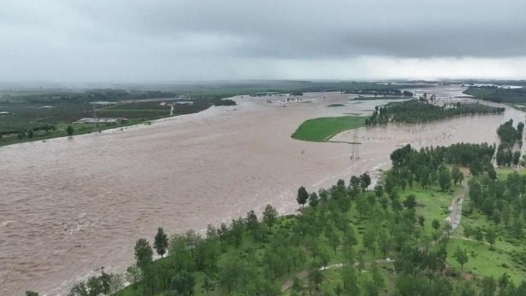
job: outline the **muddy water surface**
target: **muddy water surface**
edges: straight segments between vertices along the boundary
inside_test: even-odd
[[[524,120],[524,113],[509,108],[504,115],[463,117],[431,124],[410,126],[402,125],[359,129],[360,161],[349,160],[351,148],[348,144],[314,143],[293,140],[289,137],[304,120],[315,117],[371,112],[375,106],[386,101],[349,101],[350,95],[319,93],[305,95],[302,102],[268,104],[266,98],[237,97],[241,105],[210,109],[198,114],[183,116],[145,126],[96,134],[9,146],[0,148],[0,295],[21,295],[27,288],[53,295],[62,295],[72,283],[102,266],[113,272],[122,272],[133,260],[133,246],[136,239],[143,237],[152,239],[158,226],[162,226],[170,233],[191,228],[202,229],[209,223],[216,223],[244,214],[252,208],[259,209],[272,202],[282,213],[296,209],[294,191],[303,184],[310,190],[334,184],[338,178],[349,179],[351,175],[388,167],[390,151],[407,142],[417,146],[442,145],[458,142],[496,142],[496,126],[509,118]],[[444,96],[461,94],[462,88],[442,87],[434,90]],[[349,141],[354,136],[349,131],[336,135],[335,140]],[[327,104],[345,102],[345,107],[326,108]]]

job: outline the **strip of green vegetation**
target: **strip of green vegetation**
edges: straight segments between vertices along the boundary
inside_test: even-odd
[[[342,107],[346,105],[343,104],[331,104],[326,107]]]
[[[341,117],[326,117],[307,120],[301,124],[291,137],[300,140],[319,142],[326,141],[338,133],[344,131],[360,127],[365,125],[365,118],[357,116],[345,116]]]
[[[53,129],[30,132],[28,131],[14,135],[0,136],[0,146],[3,146],[21,143],[37,141],[44,141],[49,139],[68,136],[67,129],[69,125],[63,124],[57,124]],[[133,119],[126,122],[112,123],[102,123],[97,125],[93,124],[70,124],[73,128],[73,136],[76,135],[88,134],[97,131],[101,131],[111,129],[122,128],[135,125],[142,123],[150,125],[150,121],[146,121],[138,119]]]
[[[526,87],[518,88],[506,88],[494,86],[482,86],[478,87],[474,86],[471,86],[463,92],[476,98],[500,103],[515,103],[522,104],[526,103]]]
[[[359,101],[376,100],[403,100],[412,99],[409,97],[391,96],[381,97],[383,96],[380,96],[376,97],[360,97],[352,99],[351,100]]]
[[[411,101],[399,102],[393,102],[381,107],[377,106],[371,116],[366,120],[366,124],[369,125],[386,124],[390,122],[411,123],[419,123],[440,120],[456,116],[465,115],[502,114],[505,110],[505,108],[498,108],[476,103],[472,104],[462,104],[458,102],[455,104],[448,104],[443,106],[439,106],[426,102],[415,100],[409,100]]]

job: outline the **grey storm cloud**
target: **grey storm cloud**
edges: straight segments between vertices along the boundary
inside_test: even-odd
[[[19,78],[26,72],[29,77],[46,77],[45,73],[62,77],[76,70],[80,77],[112,77],[125,71],[128,79],[148,78],[137,73],[142,71],[168,73],[176,67],[179,71],[193,71],[197,68],[212,68],[212,75],[221,75],[218,68],[224,72],[235,71],[242,66],[267,67],[265,73],[251,70],[253,76],[278,70],[279,61],[297,61],[342,60],[365,57],[383,57],[399,59],[470,58],[513,58],[526,56],[526,0],[465,0],[461,1],[445,0],[426,1],[418,0],[361,0],[312,1],[308,0],[149,0],[92,0],[88,1],[66,0],[45,1],[37,0],[2,0],[0,12],[0,63],[4,65],[0,72],[0,78],[9,79],[10,73]]]

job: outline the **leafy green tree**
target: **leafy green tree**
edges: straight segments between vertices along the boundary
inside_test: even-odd
[[[497,284],[494,278],[492,277],[485,277],[481,282],[481,284],[482,290],[480,295],[483,296],[493,296],[495,293],[497,289]]]
[[[90,292],[90,295],[98,295],[102,293],[104,289],[100,278],[96,276],[91,276],[93,277],[89,277],[87,283],[87,287]]]
[[[343,283],[343,287],[347,295],[360,295],[360,291],[359,287],[358,278],[355,268],[351,265],[345,264],[341,270],[340,275]]]
[[[293,277],[292,288],[291,286],[292,290],[293,291],[298,293],[301,292],[303,285],[302,281],[296,276]]]
[[[381,198],[382,197],[384,193],[384,189],[382,185],[378,184],[377,184],[374,189],[375,193],[375,195],[379,198]]]
[[[113,290],[114,280],[115,275],[104,272],[104,269],[103,269],[99,278],[100,284],[102,288],[102,293],[105,295],[109,295],[111,294]]]
[[[379,289],[383,289],[385,286],[385,281],[383,276],[381,273],[377,263],[375,262],[377,261],[373,261],[371,264],[371,269],[372,279],[375,284]]]
[[[81,282],[74,285],[70,290],[67,296],[97,296],[103,293],[108,296],[111,291],[109,289],[105,291],[103,285],[102,278],[97,276],[90,276],[86,282]]]
[[[497,232],[496,232],[495,228],[491,227],[486,230],[486,232],[485,237],[487,241],[490,245],[490,248],[493,248],[494,243],[495,244],[497,236]]]
[[[303,208],[309,197],[309,195],[305,188],[306,187],[301,186],[298,190],[297,199],[298,204],[302,205]]]
[[[369,187],[371,183],[371,179],[369,175],[366,173],[365,173],[360,176],[360,187],[361,187],[363,192]]]
[[[26,291],[25,294],[27,296],[39,296],[39,293],[32,291]]]
[[[442,166],[439,170],[439,185],[444,192],[448,191],[451,187],[451,175],[448,169],[444,166]]]
[[[421,215],[419,215],[418,220],[418,224],[423,228],[424,228],[425,222],[425,217]]]
[[[473,235],[473,231],[474,231],[472,227],[468,224],[467,224],[463,226],[463,232],[465,237],[469,240],[472,235]]]
[[[459,247],[458,246],[454,254],[454,257],[459,264],[461,265],[461,269],[463,269],[464,264],[468,263],[469,257],[466,250],[459,249],[461,248]]]
[[[208,276],[205,276],[203,282],[202,286],[205,291],[206,291],[206,294],[210,294],[208,293],[213,289],[214,285],[213,284]]]
[[[379,231],[378,240],[378,245],[384,256],[385,257],[391,248],[392,246],[392,240],[389,235],[386,231],[382,229],[382,230]]]
[[[476,296],[477,294],[473,288],[471,282],[467,281],[466,280],[463,284],[458,287],[458,289],[457,294],[460,296]]]
[[[152,262],[153,251],[149,243],[146,239],[138,239],[136,242],[134,249],[135,253],[135,257],[138,268],[139,266],[142,270],[148,263]]]
[[[27,134],[28,138],[32,138],[34,137],[34,133],[33,129],[29,129],[27,132]]]
[[[162,227],[159,227],[156,236],[155,235],[154,248],[155,248],[157,253],[162,257],[163,257],[167,250],[168,244],[168,239]]]
[[[340,236],[339,235],[333,227],[328,228],[330,229],[326,234],[330,244],[332,247],[335,253],[337,252],[337,249],[341,242]]]
[[[411,194],[407,196],[403,203],[406,208],[410,209],[414,209],[416,206],[417,205],[416,200],[416,196],[412,194]]]
[[[480,227],[476,227],[474,230],[473,235],[475,239],[476,240],[480,243],[482,242],[484,238],[484,234],[483,230]]]
[[[517,129],[520,134],[522,134],[524,129],[524,124],[523,122],[519,122],[517,126]]]
[[[454,166],[452,169],[451,174],[453,181],[454,185],[457,185],[457,183],[461,183],[464,178],[464,176],[462,172],[461,171],[458,166]]]
[[[72,125],[68,125],[68,127],[66,129],[67,134],[70,138],[73,135],[74,131],[74,129]]]
[[[523,225],[521,221],[515,221],[512,226],[512,232],[513,236],[517,239],[521,239],[522,238],[524,234],[523,233]]]
[[[439,229],[440,227],[440,222],[436,219],[435,218],[432,222],[432,226],[434,230],[435,228],[435,231]]]
[[[380,294],[380,289],[377,284],[373,280],[367,279],[369,280],[366,280],[363,286],[364,286],[364,292],[366,296],[379,296]]]
[[[176,292],[178,296],[190,296],[194,295],[195,277],[190,273],[186,271],[181,271],[172,278],[171,285],[171,290]]]
[[[320,200],[317,193],[315,192],[314,192],[310,194],[309,199],[309,206],[315,208],[319,204]]]
[[[137,283],[141,280],[142,276],[142,272],[140,268],[135,264],[127,268],[125,275],[126,281],[127,281],[131,284],[134,289],[137,289]]]
[[[257,215],[255,213],[253,210],[251,210],[247,213],[246,224],[247,230],[249,230],[253,235],[256,240],[260,239],[259,238],[260,230],[260,226]]]
[[[263,215],[263,222],[267,224],[271,230],[277,220],[278,214],[277,210],[269,204],[267,204],[264,210]]]
[[[374,255],[376,251],[376,247],[377,235],[375,229],[374,229],[371,227],[365,231],[365,232],[363,236],[363,244],[366,249],[373,251],[373,253]]]
[[[511,282],[510,277],[506,272],[502,274],[500,278],[499,276],[498,283],[498,287],[502,289],[508,287],[510,284]]]
[[[322,273],[319,268],[313,268],[309,271],[308,278],[309,282],[309,286],[313,288],[315,290],[313,291],[319,292],[320,290],[320,286],[322,283],[324,279],[324,277]]]

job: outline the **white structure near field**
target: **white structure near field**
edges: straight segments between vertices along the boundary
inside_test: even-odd
[[[124,123],[128,121],[128,119],[126,118],[83,118],[73,123],[81,124],[85,124],[102,123]]]

